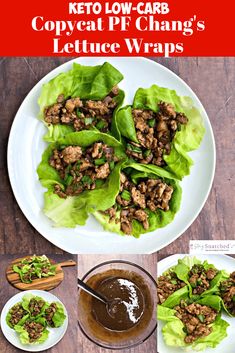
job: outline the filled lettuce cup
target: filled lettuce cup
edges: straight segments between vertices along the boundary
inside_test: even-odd
[[[165,170],[157,167],[152,171],[142,165],[136,163],[128,162],[122,168],[120,175],[120,188],[116,198],[111,206],[105,210],[93,213],[96,218],[103,226],[105,230],[117,233],[123,235],[132,235],[138,238],[141,234],[151,232],[159,228],[163,227],[172,222],[176,214],[180,207],[181,197],[182,192],[178,182],[172,175]]]
[[[228,278],[227,272],[223,270],[218,270],[213,264],[209,264],[207,260],[201,261],[195,257],[185,256],[183,259],[179,259],[177,265],[169,269],[165,274],[167,276],[173,272],[178,281],[185,283],[188,287],[188,291],[189,297],[195,300],[201,297],[211,294],[218,294],[221,282]],[[164,306],[172,307],[170,302],[174,303],[178,296],[176,291],[173,298],[175,300],[165,298],[169,300],[163,303]],[[167,289],[165,289],[164,295],[167,296]]]
[[[22,301],[14,305],[9,311],[7,315],[6,320],[7,324],[19,334],[19,338],[22,344],[39,344],[45,342],[48,338],[50,332],[47,327],[59,328],[58,327],[62,326],[66,317],[63,306],[58,302],[48,303],[42,297],[30,295],[25,295],[22,299]]]
[[[223,301],[223,306],[225,310],[230,316],[234,316],[235,318],[235,271],[230,274],[229,278],[221,282],[220,285],[219,289],[220,291],[220,295]]]
[[[132,105],[121,108],[117,113],[116,119],[118,128],[126,146],[126,152],[128,156],[137,162],[145,165],[153,171],[157,166],[162,167],[169,171],[179,179],[190,173],[190,168],[193,162],[188,153],[198,148],[202,140],[205,131],[202,118],[198,109],[193,106],[193,100],[189,97],[178,96],[174,90],[154,85],[147,89],[139,88],[136,93]]]
[[[229,325],[226,321],[221,318],[222,301],[220,297],[215,295],[209,295],[201,299],[193,302],[190,300],[181,300],[179,304],[174,307],[173,309],[167,308],[161,305],[158,306],[158,319],[165,323],[162,329],[163,338],[167,346],[186,348],[197,351],[201,351],[207,348],[215,348],[227,335],[227,328]]]
[[[106,61],[103,65],[91,66],[85,66],[74,63],[72,69],[67,72],[61,73],[43,86],[38,102],[40,107],[40,112],[39,116],[44,122],[48,128],[48,132],[44,138],[47,142],[54,142],[71,132],[94,129],[101,132],[110,133],[117,136],[118,132],[116,125],[115,117],[118,110],[124,99],[124,92],[118,88],[118,83],[123,79],[123,75]]]
[[[99,210],[103,211],[112,206],[119,191],[120,177],[120,171],[122,164],[127,160],[122,144],[113,137],[107,134],[101,133],[97,131],[83,131],[68,134],[62,139],[50,145],[43,154],[41,162],[37,170],[41,183],[47,190],[44,195],[44,213],[53,221],[55,226],[66,227],[74,227],[85,224],[89,212]]]
[[[181,302],[181,300],[189,298],[189,290],[186,282],[178,278],[177,273],[173,270],[175,269],[170,269],[164,273],[160,276],[158,277],[157,282],[157,287],[158,303],[165,307],[172,308],[177,305]]]

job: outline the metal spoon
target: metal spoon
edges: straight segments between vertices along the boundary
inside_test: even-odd
[[[110,301],[108,300],[99,293],[85,283],[80,279],[78,277],[78,287],[80,288],[89,294],[105,304],[110,315],[111,316],[113,317],[117,311],[118,310],[117,305],[123,301],[119,298],[116,298]]]
[[[94,297],[105,304],[106,305],[108,305],[109,302],[108,302],[106,298],[105,298],[89,286],[81,280],[78,277],[78,287],[82,289],[92,296]]]

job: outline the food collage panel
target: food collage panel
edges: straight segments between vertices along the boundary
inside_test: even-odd
[[[12,353],[29,352],[60,353],[179,353],[183,352],[234,353],[235,341],[235,272],[234,177],[235,165],[233,156],[234,128],[232,121],[235,111],[234,100],[235,62],[233,58],[183,57],[179,58],[111,57],[94,57],[12,57],[0,61],[2,115],[0,133],[0,142],[2,182],[0,197],[0,328],[0,352]]]

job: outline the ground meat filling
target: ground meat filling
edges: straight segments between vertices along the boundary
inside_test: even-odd
[[[204,266],[199,264],[195,264],[192,268],[189,273],[189,281],[193,289],[193,294],[197,294],[199,295],[201,294],[210,288],[210,284],[211,282],[215,277],[218,273],[218,270],[211,268],[205,270]]]
[[[54,315],[57,310],[57,306],[56,303],[51,303],[49,307],[45,310],[45,316],[48,323],[51,327],[54,327],[55,326],[53,321],[52,319]]]
[[[157,283],[157,287],[158,299],[160,304],[164,303],[169,296],[186,285],[184,281],[179,280],[175,272],[170,272],[166,275],[163,275],[159,277]]]
[[[43,300],[37,300],[33,298],[33,299],[30,300],[29,305],[29,309],[31,313],[31,315],[35,317],[36,316],[40,314],[42,309],[45,304],[45,301]]]
[[[177,113],[172,105],[161,101],[158,105],[160,110],[156,113],[150,110],[133,109],[132,113],[135,125],[137,137],[139,143],[131,142],[127,143],[127,148],[126,152],[129,156],[143,164],[154,164],[158,166],[164,166],[165,162],[162,155],[166,154],[169,155],[171,151],[171,143],[177,131],[180,130],[181,126],[187,124],[188,118],[182,113]]]
[[[235,316],[235,272],[234,272],[230,274],[230,278],[227,280],[222,282],[220,286],[220,290],[221,296],[224,302],[226,308],[231,314],[231,315]]]
[[[92,190],[107,179],[118,160],[116,156],[115,157],[113,148],[108,146],[102,142],[97,142],[92,145],[85,149],[84,149],[79,146],[68,146],[61,150],[55,149],[52,154],[49,161],[50,166],[51,166],[57,170],[61,178],[65,183],[65,187],[63,188],[58,184],[55,185],[54,191],[59,197],[64,198],[68,196],[73,196],[78,195],[85,190]]]
[[[34,342],[41,337],[44,330],[44,326],[42,324],[34,322],[28,321],[24,324],[24,328],[28,333],[29,337],[29,341],[30,343]]]
[[[104,212],[110,216],[110,221],[120,222],[121,230],[126,234],[132,234],[132,221],[135,219],[142,223],[143,227],[147,230],[149,226],[147,209],[154,211],[161,209],[165,211],[169,210],[169,203],[171,199],[173,191],[173,187],[168,185],[160,179],[149,179],[141,181],[138,185],[133,184],[123,172],[121,175],[121,183],[120,192],[116,199],[116,205]],[[120,218],[116,219],[116,211],[120,209]]]
[[[114,98],[114,97],[118,95],[119,91],[118,87],[116,85],[107,97],[102,100],[97,101],[89,100],[82,100],[78,97],[72,98],[70,97],[65,99],[64,95],[62,94],[57,97],[57,102],[50,106],[45,108],[44,113],[44,119],[48,124],[52,124],[54,125],[59,124],[70,125],[74,127],[75,131],[79,131],[88,129],[92,126],[94,126],[102,132],[106,132],[110,131],[113,112],[117,105],[117,103]]]
[[[15,304],[10,310],[11,317],[9,321],[10,323],[13,327],[18,324],[21,319],[26,315],[29,313],[23,308],[21,304]]]
[[[176,312],[175,314],[183,323],[185,325],[184,330],[186,334],[185,343],[191,344],[199,338],[208,336],[214,329],[208,325],[212,324],[215,320],[217,315],[217,311],[207,306],[193,303],[193,304],[188,305],[185,301],[181,301],[180,305],[175,307]]]

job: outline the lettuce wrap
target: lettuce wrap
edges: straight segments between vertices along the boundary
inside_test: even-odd
[[[172,222],[176,214],[180,207],[181,197],[182,191],[177,180],[168,172],[161,168],[156,167],[151,172],[146,166],[131,162],[127,162],[122,168],[122,173],[126,174],[132,185],[138,186],[142,182],[148,182],[148,180],[160,180],[170,186],[173,190],[172,196],[169,202],[169,209],[166,211],[158,208],[154,211],[152,211],[147,207],[143,210],[147,214],[148,228],[146,229],[143,224],[137,219],[132,219],[132,230],[131,235],[138,238],[141,234],[154,231],[156,229],[164,227],[171,222]],[[93,212],[93,214],[98,221],[102,224],[105,230],[117,233],[122,235],[126,234],[121,230],[120,217],[123,208],[114,201],[111,206],[116,208],[116,214],[115,219],[111,220],[108,214],[103,212]],[[118,196],[124,199],[131,194],[125,190],[120,192]]]
[[[47,257],[48,256],[42,255],[44,256],[37,256],[36,255],[29,257],[25,258],[17,265],[13,265],[13,267],[12,268],[14,272],[19,274],[20,279],[22,283],[32,283],[33,279],[39,278],[53,276],[56,274],[56,265],[52,265]]]
[[[157,311],[158,320],[166,322],[162,329],[163,338],[166,345],[173,347],[180,347],[190,349],[196,351],[202,351],[208,348],[215,348],[223,339],[227,337],[227,328],[229,325],[226,321],[222,319],[220,314],[221,306],[221,298],[217,296],[211,296],[209,295],[200,301],[194,302],[209,307],[217,311],[218,314],[214,322],[209,325],[211,332],[210,334],[204,337],[200,337],[190,344],[184,341],[187,335],[187,332],[184,324],[179,318],[175,316],[176,310],[172,309],[159,305]]]
[[[42,343],[47,340],[50,332],[47,327],[57,328],[63,325],[64,321],[66,318],[63,305],[58,302],[51,303],[47,302],[42,298],[38,296],[35,296],[29,293],[23,296],[21,302],[16,304],[11,308],[7,314],[6,319],[7,324],[19,334],[19,338],[22,344],[26,345],[29,344],[38,344]]]
[[[152,149],[143,149],[143,145],[137,134],[137,130],[134,121],[132,110],[143,110],[151,113],[153,117],[149,116],[147,122],[150,128],[154,128],[154,123],[156,126],[155,115],[154,114],[159,112],[159,105],[162,102],[166,102],[167,104],[171,104],[176,113],[180,113],[181,121],[184,114],[187,118],[187,123],[179,124],[177,128],[175,128],[174,136],[168,147],[169,155],[164,149],[162,160],[162,166],[180,180],[190,173],[190,167],[194,164],[188,153],[189,152],[195,150],[200,146],[205,131],[202,117],[198,109],[194,107],[192,99],[189,97],[178,96],[174,90],[154,85],[147,89],[139,88],[136,93],[134,98],[133,105],[124,107],[119,110],[116,117],[118,128],[127,146],[127,152],[129,148],[133,152],[143,154],[147,168],[155,170],[156,166],[152,162],[146,162],[147,161]],[[155,146],[152,151],[156,150]],[[128,140],[132,144],[128,144]]]
[[[21,326],[24,324],[29,317],[30,315],[29,311],[24,308],[21,302],[19,302],[12,307],[7,314],[6,319],[7,324],[10,328],[14,328],[16,325]],[[18,320],[14,320],[14,318],[13,317],[15,312],[19,312],[20,310],[20,315],[18,316]]]
[[[38,102],[40,109],[39,118],[44,121],[44,122],[48,128],[48,132],[43,139],[48,142],[54,142],[63,137],[67,134],[76,131],[73,125],[61,122],[57,124],[51,123],[47,124],[44,120],[44,113],[46,108],[56,103],[59,96],[63,95],[64,99],[68,99],[78,97],[82,100],[88,100],[99,101],[104,99],[123,78],[123,75],[115,68],[106,61],[103,65],[91,66],[85,66],[75,63],[73,65],[72,69],[58,75],[47,83],[43,85],[40,97],[39,97]],[[111,127],[109,132],[118,138],[120,138],[119,130],[116,125],[116,114],[124,99],[124,92],[120,89],[113,98],[116,105],[114,112],[113,110]],[[94,129],[102,130],[102,123],[93,125],[89,125],[91,124],[92,117],[87,117],[85,123],[85,129],[96,128]],[[79,115],[80,113],[79,108],[75,114]]]
[[[25,325],[16,325],[14,328],[15,331],[19,334],[19,338],[22,344],[25,345],[31,344],[35,345],[40,344],[44,342],[48,339],[49,335],[49,330],[47,330],[46,325],[47,327],[46,322],[44,318],[38,318],[33,321],[31,320],[25,322]],[[40,328],[42,331],[41,330],[40,335],[36,340],[32,340],[29,333],[26,328],[27,323],[28,325],[32,324],[41,325]]]
[[[63,306],[58,302],[54,302],[50,304],[45,311],[45,316],[47,323],[50,327],[54,327],[58,328],[58,327],[62,326],[63,323],[66,317]],[[55,311],[53,310],[54,308],[55,310]]]
[[[231,273],[228,278],[223,280],[220,284],[219,291],[219,293],[222,299],[223,308],[228,315],[232,317],[235,317],[235,271]]]
[[[179,279],[187,284],[189,291],[189,296],[195,300],[201,297],[206,296],[210,294],[219,294],[220,283],[224,280],[228,278],[227,272],[223,270],[217,270],[213,264],[209,264],[208,261],[201,261],[195,257],[186,256],[182,259],[179,259],[177,265],[170,268],[168,271],[174,271]],[[203,284],[203,280],[204,281],[208,282]]]
[[[37,172],[41,183],[47,190],[44,195],[44,214],[53,221],[55,226],[62,227],[75,227],[78,225],[84,225],[88,217],[88,213],[92,211],[99,210],[103,211],[112,206],[119,191],[120,177],[120,170],[123,163],[127,160],[122,144],[113,137],[112,136],[95,131],[83,131],[68,134],[62,139],[50,145],[43,154],[41,162],[38,167]],[[109,176],[106,181],[96,186],[95,190],[86,190],[76,196],[69,196],[63,199],[54,193],[55,185],[59,185],[62,191],[67,187],[67,180],[63,180],[56,169],[49,165],[49,161],[53,150],[63,148],[67,146],[79,146],[84,149],[98,142],[103,142],[113,149],[114,155],[119,161],[113,165],[113,168]]]

